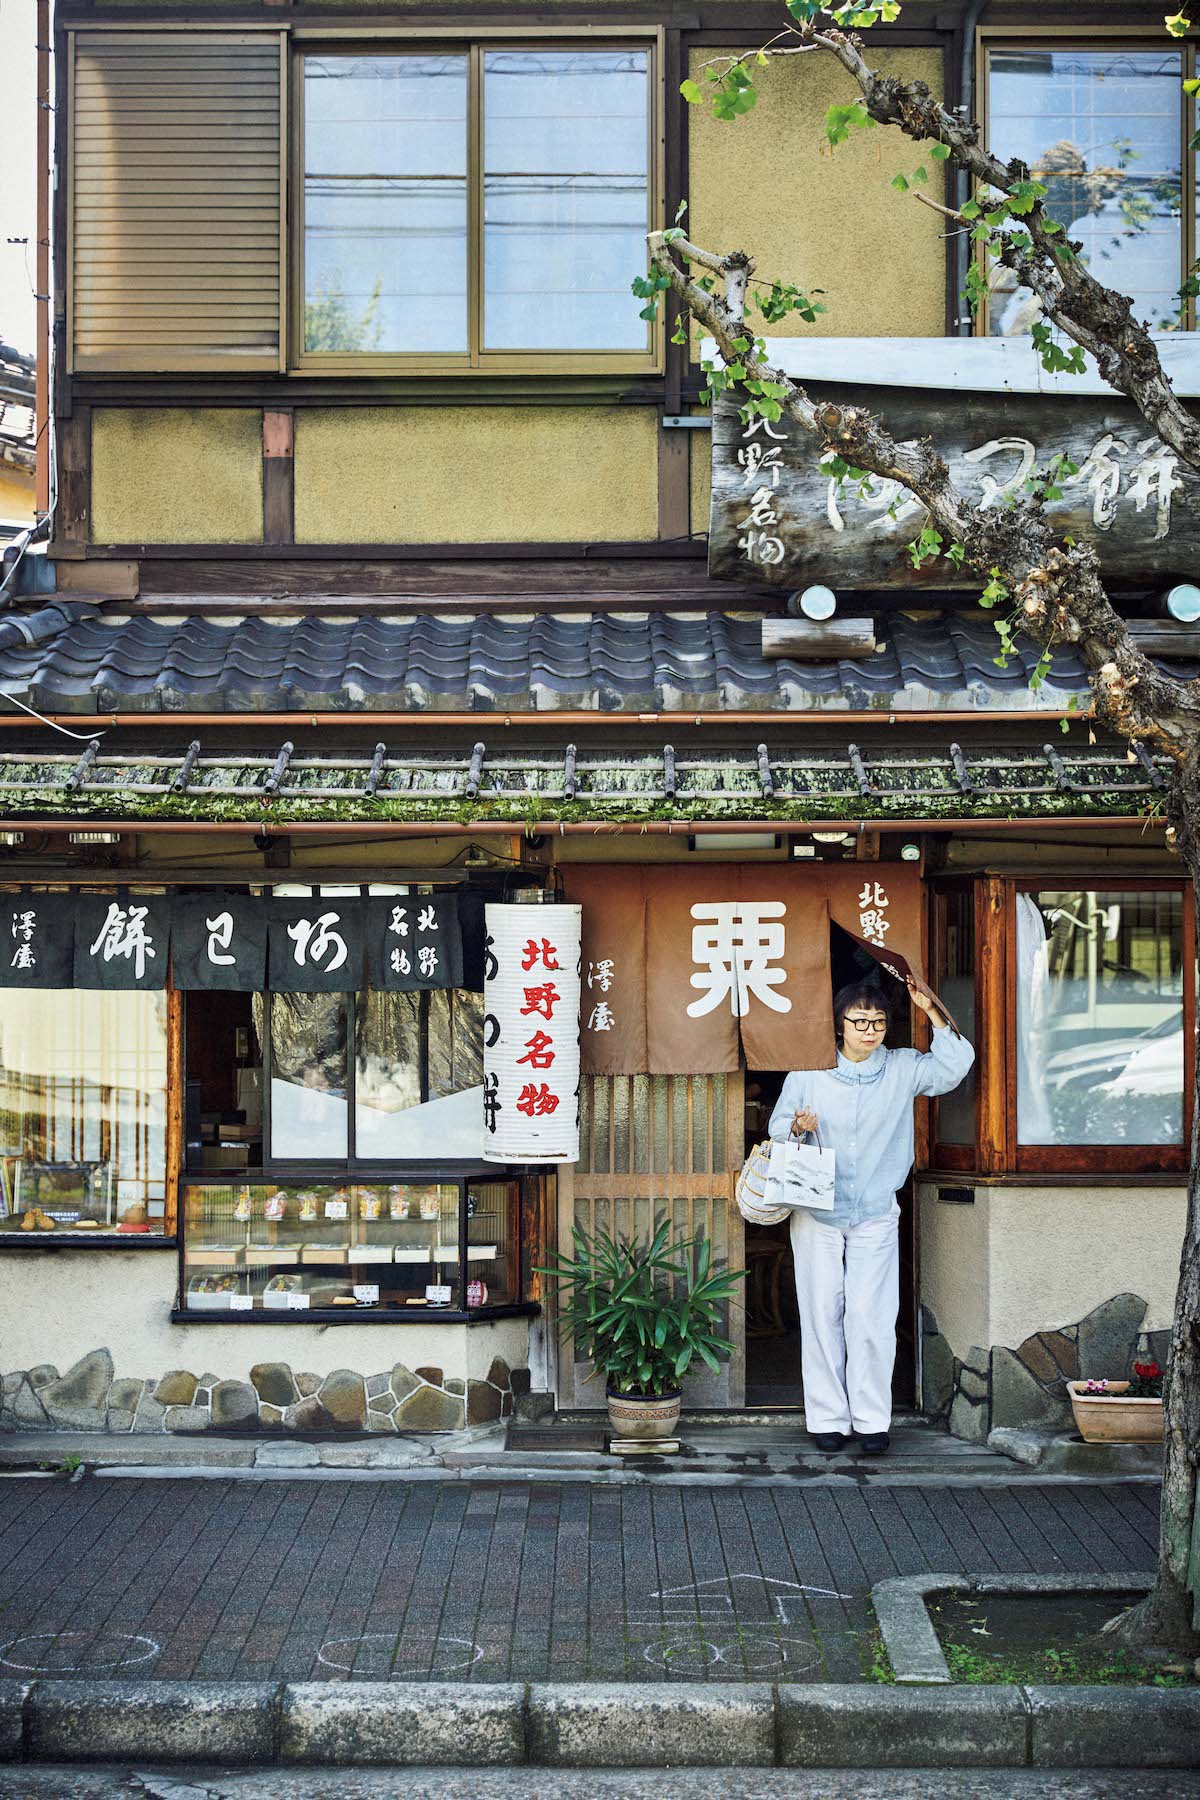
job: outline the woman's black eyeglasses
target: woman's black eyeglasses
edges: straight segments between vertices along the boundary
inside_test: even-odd
[[[886,1018],[855,1017],[847,1014],[844,1019],[844,1023],[849,1024],[862,1031],[881,1032],[886,1029],[887,1022]]]

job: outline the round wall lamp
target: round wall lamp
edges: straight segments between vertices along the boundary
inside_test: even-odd
[[[1200,621],[1200,587],[1189,583],[1173,586],[1166,595],[1166,607],[1170,616],[1179,622],[1193,624]]]
[[[906,862],[917,862],[921,861],[922,851],[921,847],[918,843],[907,842],[900,847],[900,859]]]

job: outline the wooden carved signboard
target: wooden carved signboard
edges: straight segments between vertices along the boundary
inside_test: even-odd
[[[900,441],[929,436],[946,458],[955,482],[975,501],[999,507],[1058,452],[1078,467],[1047,510],[1057,530],[1095,544],[1107,579],[1139,584],[1194,573],[1200,543],[1200,479],[1151,433],[1130,405],[1114,398],[867,386],[829,389],[806,383],[810,395],[874,410]],[[943,557],[914,570],[907,548],[925,524],[924,507],[894,482],[838,485],[820,471],[816,443],[790,421],[742,423],[735,398],[725,395],[714,406],[709,572],[713,577],[747,579],[792,588],[819,581],[835,588],[947,588],[969,585]]]

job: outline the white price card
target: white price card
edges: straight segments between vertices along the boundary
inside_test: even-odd
[[[433,1305],[449,1305],[452,1298],[452,1288],[448,1285],[431,1284],[426,1286],[425,1293],[427,1301]]]
[[[230,1310],[253,1310],[253,1295],[239,1293],[234,1292],[229,1295]]]
[[[306,1293],[291,1292],[286,1295],[288,1310],[305,1310],[309,1308],[310,1302],[310,1296]]]
[[[335,1220],[345,1220],[348,1216],[348,1202],[344,1200],[331,1200],[326,1201],[324,1210],[326,1219]]]
[[[268,1291],[263,1294],[263,1307],[278,1309],[287,1309],[291,1297],[286,1292],[278,1291]]]
[[[355,1284],[353,1289],[355,1301],[361,1304],[377,1304],[379,1299],[379,1284]]]

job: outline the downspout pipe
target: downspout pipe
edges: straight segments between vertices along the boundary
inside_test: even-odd
[[[955,110],[965,119],[976,117],[975,65],[976,31],[989,0],[972,0],[962,21],[962,39],[958,103]],[[965,307],[963,297],[973,245],[969,234],[960,232],[953,237],[955,277],[955,329],[958,336],[972,336],[974,329],[973,319]],[[956,209],[960,209],[970,197],[970,179],[966,172],[955,165],[952,201]]]

